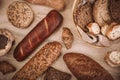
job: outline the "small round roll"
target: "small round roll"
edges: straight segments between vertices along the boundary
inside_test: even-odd
[[[12,34],[9,30],[5,29],[0,29],[0,56],[2,56],[6,54],[6,52],[7,54],[10,49],[11,49],[12,45],[12,44],[14,41],[15,40]]]
[[[110,51],[112,52],[108,52],[105,57],[105,59],[106,63],[112,67],[120,67],[120,51]]]
[[[89,31],[89,33],[96,35],[100,33],[100,28],[98,24],[96,23],[89,23],[87,26],[87,27]]]
[[[114,40],[120,38],[120,25],[115,25],[111,27],[107,32],[107,34],[106,34],[109,39]]]

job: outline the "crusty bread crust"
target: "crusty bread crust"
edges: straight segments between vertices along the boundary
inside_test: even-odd
[[[65,54],[63,58],[68,67],[73,74],[78,80],[113,80],[112,76],[109,74],[111,73],[109,73],[101,66],[96,62],[87,56],[80,53],[68,53],[66,54]]]
[[[109,0],[96,0],[96,1],[93,8],[93,14],[95,22],[96,22],[102,27],[106,24],[108,24],[108,26],[111,22],[112,21],[111,16],[110,17],[108,6],[109,8]]]
[[[62,46],[59,42],[51,42],[47,43],[44,47],[39,50],[41,51],[38,51],[38,52],[34,57],[30,59],[31,60],[27,62],[13,77],[12,80],[34,80],[40,75],[48,69],[49,66],[50,68],[50,66],[60,55],[61,50]]]
[[[86,4],[81,3],[79,3],[83,5],[81,5],[76,9],[76,13],[74,17],[75,17],[76,21],[75,19],[75,23],[85,31],[87,31],[87,30],[86,26],[91,22],[93,22],[92,9],[92,4],[89,2],[84,3]]]

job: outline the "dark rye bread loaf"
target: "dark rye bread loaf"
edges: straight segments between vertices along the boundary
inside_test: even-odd
[[[75,77],[79,80],[113,80],[112,76],[101,66],[96,62],[87,56],[80,53],[68,53],[64,55],[63,58],[66,64]]]
[[[75,23],[85,31],[87,31],[86,25],[91,22],[93,22],[93,18],[92,13],[93,10],[92,9],[93,5],[92,7],[92,3],[88,2],[87,1],[84,5],[81,1],[80,5],[81,4],[79,7],[77,7],[75,14],[74,18],[75,16]]]
[[[62,50],[62,45],[58,42],[51,42],[47,43],[44,47],[39,50],[41,51],[37,51],[39,52],[27,62],[13,77],[12,80],[37,80],[35,79],[39,76],[49,68],[47,67],[51,67],[49,66],[60,56],[61,48]]]
[[[45,80],[71,80],[71,77],[73,77],[69,74],[65,72],[60,71],[52,67],[50,67],[46,72],[44,79]]]
[[[109,5],[110,3],[109,10],[112,17],[115,22],[120,23],[120,0],[109,0]]]

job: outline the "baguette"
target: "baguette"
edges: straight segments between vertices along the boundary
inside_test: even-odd
[[[57,10],[63,10],[65,6],[65,4],[64,0],[25,0],[33,4],[36,4],[43,5],[55,8]]]
[[[60,25],[62,22],[63,18],[61,14],[55,10],[53,10],[49,12],[47,16],[34,27],[25,37],[17,46],[14,51],[14,55],[13,53],[15,59],[18,61],[22,61],[28,57],[39,45],[39,44],[52,34]]]
[[[41,50],[37,52],[35,56],[30,59],[18,72],[13,76],[12,80],[34,80],[40,75],[48,69],[48,66],[49,68],[51,64],[60,56],[60,52],[62,48],[62,45],[58,42],[49,42],[51,43],[47,43],[44,47],[40,49]]]
[[[109,74],[111,73],[109,73],[101,66],[96,62],[87,56],[79,53],[68,53],[64,55],[63,58],[66,64],[75,77],[79,80],[113,80],[112,76]]]

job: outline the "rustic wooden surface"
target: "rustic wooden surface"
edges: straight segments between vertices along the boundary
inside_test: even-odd
[[[109,51],[116,50],[120,50],[120,43],[109,46],[111,47],[97,48],[93,47],[87,44],[83,41],[82,40],[79,35],[73,21],[72,11],[72,7],[73,3],[74,0],[65,0],[66,6],[65,10],[59,12],[63,15],[64,19],[63,23],[59,29],[58,29],[48,38],[41,44],[40,45],[32,55],[24,61],[22,62],[17,62],[13,57],[13,52],[15,48],[15,47],[24,37],[38,22],[42,20],[50,10],[52,10],[53,9],[48,7],[37,5],[33,5],[28,3],[31,7],[33,9],[35,18],[34,19],[33,23],[28,27],[30,28],[24,29],[20,29],[15,27],[8,21],[7,16],[7,8],[10,3],[17,0],[0,0],[0,28],[6,28],[10,30],[13,34],[15,37],[16,42],[15,43],[14,47],[12,49],[7,55],[0,57],[0,60],[5,60],[9,62],[14,65],[17,68],[17,72],[32,56],[34,56],[37,51],[44,45],[48,42],[53,41],[58,41],[63,45],[62,54],[60,57],[52,66],[59,70],[70,73],[71,75],[71,73],[65,64],[63,60],[63,55],[68,52],[75,52],[82,53],[89,56],[90,57],[100,64],[107,70],[110,72],[115,79],[115,80],[120,80],[120,79],[118,79],[118,76],[120,76],[120,69],[116,68],[113,68],[107,65],[104,60],[105,53]],[[72,48],[68,50],[65,47],[61,39],[62,29],[64,27],[68,27],[72,32],[74,36],[74,41],[72,45]],[[4,76],[1,72],[0,74],[0,80],[10,80],[11,78],[15,73],[15,72],[5,75]],[[42,80],[42,76],[41,76],[36,80]],[[71,80],[76,80],[76,79],[73,75]],[[19,0],[21,1],[23,0]]]

